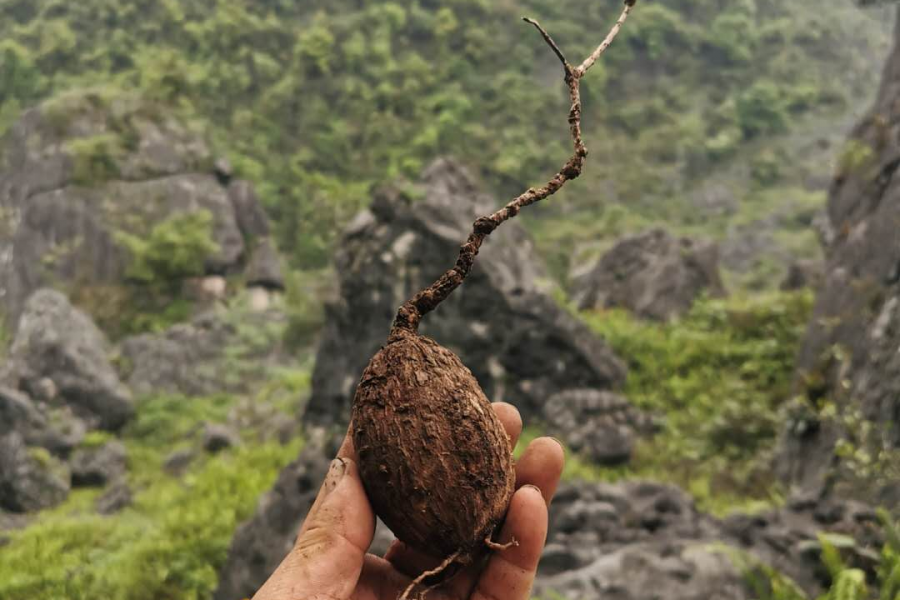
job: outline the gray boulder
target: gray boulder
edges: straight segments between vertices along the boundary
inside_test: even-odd
[[[124,479],[116,480],[97,500],[96,505],[98,514],[109,515],[117,513],[131,505],[133,501],[133,494],[131,488]]]
[[[451,267],[476,218],[492,212],[495,203],[481,191],[466,170],[453,161],[442,159],[432,164],[421,177],[422,199],[415,202],[406,193],[388,187],[376,193],[370,209],[359,214],[345,231],[335,261],[340,286],[338,298],[326,308],[327,318],[313,376],[313,388],[305,419],[318,424],[346,423],[356,383],[369,359],[384,342],[399,305]],[[569,313],[557,306],[543,282],[548,280],[530,239],[518,222],[512,221],[497,230],[485,244],[467,281],[421,324],[423,333],[459,354],[491,399],[515,402],[525,416],[540,415],[540,408],[551,394],[571,387],[609,389],[622,385],[626,369],[605,344]]]
[[[624,238],[602,257],[594,268],[574,280],[572,287],[572,298],[580,309],[623,307],[643,318],[665,320],[684,314],[702,292],[721,297],[725,292],[719,273],[717,246],[713,243],[676,238],[663,229],[654,229],[640,234]]]
[[[117,441],[111,441],[103,445],[95,448],[86,448],[77,450],[70,459],[71,478],[73,487],[101,487],[124,476],[126,470],[127,454],[126,449],[123,444]]]
[[[0,437],[14,431],[21,434],[27,445],[45,448],[55,455],[66,457],[81,441],[87,429],[84,423],[72,414],[68,407],[51,407],[38,405],[21,392],[10,388],[0,387]]]
[[[256,244],[252,256],[246,268],[245,275],[247,287],[261,287],[272,290],[285,291],[285,281],[282,271],[280,258],[270,238],[262,238]]]
[[[755,597],[747,583],[747,575],[761,566],[773,567],[792,578],[813,598],[830,582],[821,567],[820,531],[852,536],[858,543],[843,554],[850,565],[871,571],[880,544],[876,515],[870,508],[858,503],[819,499],[753,515],[735,514],[722,521],[698,511],[689,497],[676,487],[649,482],[603,483],[574,482],[562,484],[551,506],[550,528],[535,590],[537,596],[553,593],[575,600],[600,597],[627,600],[644,600],[662,597],[689,600],[712,598],[747,600]]]
[[[62,293],[45,289],[37,292],[30,297],[23,313],[10,351],[4,379],[12,386],[46,402],[69,407],[75,416],[94,426],[114,431],[124,425],[135,412],[130,392],[121,383],[109,360],[112,351],[105,337],[87,315],[73,307]]]
[[[202,441],[202,446],[208,452],[214,454],[233,447],[240,445],[241,440],[239,434],[234,430],[226,425],[220,424],[209,423],[204,426]]]
[[[39,445],[48,428],[47,420],[43,413],[34,406],[29,398],[16,390],[0,387],[0,436],[8,434],[15,431],[22,435],[26,442],[31,445]]]
[[[228,198],[232,206],[237,224],[245,238],[253,240],[268,237],[270,233],[270,227],[268,218],[256,193],[253,186],[249,181],[238,180],[230,183],[227,190]]]
[[[552,593],[567,599],[601,598],[608,600],[747,600],[752,598],[739,569],[726,554],[717,551],[705,543],[674,542],[665,544],[637,544],[620,548],[578,569],[539,579],[535,590],[537,594]]]
[[[787,274],[780,287],[781,291],[790,291],[808,288],[816,289],[820,286],[824,276],[824,265],[821,261],[809,260],[800,260],[794,262],[789,265]]]
[[[642,433],[651,433],[656,426],[652,417],[636,409],[623,397],[612,392],[587,389],[575,389],[554,394],[543,407],[543,415],[547,425],[547,433],[557,436],[573,450],[600,464],[612,465],[626,463],[630,458],[635,438]]]
[[[178,393],[190,396],[199,396],[222,392],[243,393],[251,390],[270,376],[274,369],[289,363],[291,358],[283,349],[282,338],[289,319],[284,311],[274,308],[259,312],[238,307],[232,308],[217,307],[195,317],[192,321],[176,325],[159,334],[143,334],[125,339],[120,346],[123,367],[122,377],[136,394],[164,393]]]
[[[896,224],[900,221],[900,134],[900,23],[875,105],[850,135],[841,167],[831,187],[828,203],[828,217],[833,238],[826,249],[825,275],[798,361],[798,391],[805,399],[805,418],[798,424],[794,419],[785,427],[779,471],[798,494],[821,493],[836,484],[845,493],[871,498],[895,484],[887,470],[871,469],[873,477],[860,477],[851,462],[838,460],[833,450],[838,440],[848,438],[872,455],[890,457],[900,450],[900,318],[900,238]],[[818,407],[825,398],[835,403],[839,417],[833,420],[819,414]],[[846,431],[845,422],[861,423],[855,431]]]
[[[18,513],[31,512],[55,506],[66,499],[70,488],[68,476],[63,467],[52,458],[49,453],[36,451],[27,447],[22,436],[15,432],[0,437],[0,509]]]
[[[191,449],[181,449],[173,452],[166,457],[163,466],[165,471],[169,474],[175,476],[181,475],[190,465],[196,457],[196,453]]]

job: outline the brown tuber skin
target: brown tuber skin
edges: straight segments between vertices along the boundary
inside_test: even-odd
[[[587,154],[581,132],[580,80],[613,41],[637,0],[625,0],[625,10],[604,41],[581,65],[572,67],[551,37],[535,20],[524,19],[536,27],[563,65],[571,102],[569,122],[575,153],[545,186],[528,190],[494,213],[476,220],[454,266],[431,285],[399,308],[387,344],[372,358],[362,376],[354,398],[351,427],[363,484],[375,511],[401,541],[422,552],[446,559],[441,566],[418,577],[401,597],[405,598],[427,576],[437,575],[453,563],[471,563],[485,548],[501,548],[490,540],[504,518],[515,488],[514,462],[509,438],[474,376],[455,354],[416,332],[422,317],[440,304],[465,280],[486,237],[522,208],[555,194],[567,181],[579,177]]]
[[[360,474],[374,509],[398,538],[414,548],[426,549],[443,558],[460,550],[460,557],[473,557],[503,519],[515,488],[515,474],[508,435],[475,378],[455,354],[428,338],[401,328],[371,360],[358,387],[353,408],[353,440],[359,456]]]

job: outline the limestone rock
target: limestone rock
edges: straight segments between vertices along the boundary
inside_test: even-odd
[[[243,393],[251,390],[270,375],[272,369],[288,362],[290,358],[282,348],[281,338],[288,321],[285,311],[275,308],[259,311],[239,309],[215,308],[199,315],[189,322],[176,325],[159,334],[144,334],[130,337],[122,341],[120,350],[125,366],[123,376],[130,388],[137,394],[160,393],[179,393],[189,396],[205,395],[220,392]]]
[[[76,451],[70,459],[71,474],[73,487],[101,487],[114,480],[121,478],[124,474],[126,469],[127,453],[124,445],[117,441],[112,441],[96,448],[87,448]]]
[[[0,436],[14,432],[18,432],[29,445],[37,445],[42,446],[42,442],[46,435],[49,425],[44,414],[34,406],[30,399],[20,392],[9,388],[0,387]]]
[[[619,241],[609,252],[604,255],[594,268],[573,282],[572,297],[580,309],[623,307],[641,317],[662,320],[678,316],[688,311],[697,297],[705,292],[715,296],[724,295],[724,288],[718,271],[718,250],[714,244],[687,239],[677,239],[663,229],[654,229]]]
[[[237,432],[225,425],[209,423],[204,428],[203,433],[202,446],[208,452],[214,454],[233,447],[240,445],[240,438]]]
[[[130,392],[121,383],[109,360],[112,351],[105,337],[87,315],[72,306],[65,296],[55,291],[45,289],[37,292],[28,300],[11,348],[4,378],[13,386],[36,398],[52,394],[47,401],[68,406],[76,416],[93,426],[114,430],[124,425],[135,412]]]
[[[109,515],[117,513],[131,505],[133,501],[133,494],[131,489],[123,478],[114,482],[104,494],[97,499],[96,506],[98,513],[105,515]]]
[[[27,447],[22,436],[15,432],[0,437],[0,508],[16,513],[31,512],[52,507],[62,502],[68,495],[70,487],[67,475],[58,463],[47,454],[42,454]]]
[[[871,570],[871,551],[880,548],[879,529],[874,511],[858,503],[830,500],[815,500],[753,515],[738,514],[721,521],[698,511],[687,494],[672,486],[648,482],[604,483],[573,482],[562,484],[551,506],[549,539],[540,566],[534,595],[552,591],[566,598],[614,598],[624,600],[641,600],[657,597],[656,591],[664,591],[664,597],[691,600],[705,598],[748,600],[755,597],[744,578],[744,570],[759,565],[773,566],[793,579],[812,597],[816,597],[829,582],[821,567],[819,532],[846,534],[857,540],[857,546],[844,553],[852,566]]]
[[[229,183],[227,194],[233,208],[236,221],[241,232],[247,239],[256,239],[269,236],[270,230],[268,218],[257,195],[251,183],[244,180],[240,180]]]
[[[256,243],[245,273],[247,287],[262,287],[270,290],[285,291],[285,282],[279,256],[270,239],[264,238]]]
[[[415,202],[405,193],[388,187],[377,192],[370,209],[359,214],[344,233],[335,260],[340,286],[339,297],[326,308],[326,324],[313,375],[313,391],[305,419],[318,424],[347,423],[354,390],[364,367],[386,339],[393,317],[401,304],[452,266],[474,220],[494,209],[494,201],[481,192],[472,177],[455,162],[441,158],[425,170],[421,182],[424,198]],[[472,371],[491,401],[513,401],[526,416],[539,414],[540,407],[551,394],[572,387],[606,389],[617,388],[624,380],[625,368],[605,344],[576,319],[558,307],[541,283],[547,277],[530,239],[518,223],[512,220],[496,231],[485,244],[467,281],[422,323],[422,333],[457,353]]]
[[[177,476],[183,473],[193,461],[196,457],[196,453],[190,449],[181,449],[173,452],[167,456],[164,462],[164,470],[171,475]]]
[[[811,288],[815,289],[820,286],[824,275],[824,266],[820,261],[808,260],[800,260],[790,264],[787,275],[779,288],[784,291],[800,290],[806,288]]]
[[[635,437],[643,433],[651,433],[656,427],[653,418],[636,409],[623,397],[611,392],[587,389],[573,389],[553,395],[544,406],[543,415],[548,427],[547,432],[561,439],[574,451],[598,463],[612,465],[624,463],[630,459]]]

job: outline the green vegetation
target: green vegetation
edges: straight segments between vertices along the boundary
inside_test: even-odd
[[[226,309],[238,341],[224,350],[227,385],[258,367],[251,358],[282,339],[308,363],[311,343],[323,323],[322,280],[341,227],[369,201],[370,186],[400,177],[414,179],[431,159],[453,154],[477,168],[489,190],[501,199],[545,179],[568,157],[567,102],[559,66],[538,36],[518,19],[525,13],[541,20],[573,60],[590,52],[618,12],[621,1],[357,0],[216,0],[139,2],[123,0],[0,0],[0,135],[29,107],[46,100],[45,114],[62,132],[88,110],[109,113],[105,134],[68,141],[75,183],[90,186],[122,176],[121,157],[135,148],[137,122],[166,113],[199,127],[261,195],[293,272],[287,274],[286,324],[255,325],[237,297]],[[572,266],[595,258],[618,236],[661,223],[677,233],[723,239],[773,221],[772,244],[797,257],[815,257],[820,250],[809,225],[826,197],[807,182],[826,178],[846,110],[862,102],[855,90],[874,90],[891,25],[843,0],[671,0],[645,3],[583,86],[585,139],[591,151],[590,168],[559,197],[522,215],[555,279],[566,281]],[[265,407],[294,414],[310,380],[308,369],[274,372],[255,398],[161,396],[141,400],[137,418],[124,433],[136,503],[113,517],[95,515],[96,491],[79,491],[0,547],[0,598],[6,600],[108,598],[193,600],[208,599],[236,524],[248,516],[281,467],[295,456],[302,441],[279,446],[249,425],[242,433],[247,444],[215,456],[199,456],[181,479],[165,474],[162,462],[172,450],[194,447],[203,421],[218,422]],[[637,447],[632,465],[608,470],[571,456],[564,476],[601,480],[643,477],[679,484],[715,514],[772,505],[781,499],[769,469],[782,403],[789,399],[795,350],[811,313],[809,294],[770,294],[700,302],[686,318],[667,324],[641,322],[619,310],[582,315],[629,364],[628,399],[664,419],[662,432]],[[202,272],[205,259],[216,252],[210,213],[199,211],[170,218],[144,233],[118,222],[119,240],[131,253],[127,284],[72,290],[74,303],[87,308],[111,337],[166,328],[192,314],[180,283]],[[836,585],[824,600],[859,597],[866,583],[841,561],[834,539],[823,539],[822,552]],[[879,572],[880,600],[899,600],[900,541],[886,520],[889,537]],[[785,266],[769,255],[728,279],[733,289],[773,288]],[[802,600],[798,588],[775,571],[764,572],[758,600]],[[853,141],[839,154],[839,174],[869,168],[872,150]],[[158,113],[139,115],[122,104],[131,93]],[[82,446],[96,447],[111,439],[107,434],[89,434]],[[840,450],[872,463],[854,446]],[[523,435],[522,444],[539,434],[533,428]],[[7,337],[0,323],[0,354]]]
[[[167,475],[162,468],[165,457],[175,449],[196,446],[198,429],[203,422],[220,422],[240,406],[235,397],[216,396],[207,398],[157,397],[142,400],[136,420],[122,436],[129,453],[129,483],[135,493],[134,505],[112,516],[98,516],[92,507],[100,492],[93,490],[76,490],[62,506],[44,513],[27,529],[11,533],[10,544],[0,547],[0,596],[6,600],[75,600],[103,598],[194,600],[210,597],[236,525],[251,515],[261,494],[270,488],[281,468],[296,457],[302,443],[297,439],[286,445],[260,439],[261,431],[243,430],[244,445],[213,456],[199,455],[181,478]],[[296,410],[296,381],[308,382],[308,378],[292,378],[294,404],[280,410]],[[88,444],[103,443],[99,436],[92,436]]]
[[[204,262],[218,250],[218,245],[212,239],[213,216],[207,209],[174,215],[153,226],[148,236],[140,236],[121,232],[118,236],[118,241],[128,249],[131,255],[131,261],[125,275],[133,281],[151,286],[169,287],[174,284],[179,286],[184,278],[200,276],[204,271]]]
[[[831,586],[817,600],[866,600],[872,598],[883,600],[897,600],[900,596],[900,525],[885,511],[881,511],[880,515],[886,540],[881,555],[874,581],[870,580],[862,569],[848,566],[843,553],[857,545],[853,539],[838,535],[820,535],[818,547],[822,561],[831,579]],[[756,600],[809,600],[809,596],[792,580],[771,567],[761,564],[750,557],[733,551],[727,551],[736,564],[741,567],[755,595]]]
[[[768,462],[778,434],[779,408],[790,398],[793,357],[809,318],[812,299],[808,293],[773,293],[756,297],[701,301],[682,321],[663,324],[640,321],[622,311],[583,314],[594,330],[605,337],[617,354],[628,363],[629,375],[624,394],[637,406],[663,418],[664,429],[652,439],[638,445],[632,462],[624,468],[601,468],[571,456],[564,477],[594,480],[616,480],[636,477],[676,483],[691,493],[703,509],[720,514],[779,502],[780,496]],[[532,429],[523,436],[523,444],[539,434]]]
[[[401,0],[373,3],[338,0],[239,2],[232,0],[129,2],[124,0],[0,2],[0,132],[22,108],[75,87],[110,86],[132,89],[206,126],[217,147],[229,154],[239,174],[255,181],[276,224],[279,243],[295,267],[320,267],[327,263],[339,228],[368,200],[369,185],[400,176],[414,178],[430,159],[450,153],[479,166],[490,188],[502,198],[551,174],[568,154],[565,92],[557,65],[539,38],[518,20],[523,13],[539,18],[573,59],[587,54],[618,12],[618,0],[585,5],[577,0],[516,2]],[[801,138],[849,107],[849,89],[875,89],[878,58],[886,48],[889,25],[841,0],[767,1],[677,0],[647,4],[637,11],[614,49],[584,84],[586,139],[593,150],[591,168],[566,194],[536,211],[554,227],[562,222],[596,223],[608,204],[621,202],[631,222],[664,222],[677,227],[693,217],[692,196],[713,169],[723,172],[746,161],[745,149],[759,143],[785,147],[776,160],[786,176],[772,177],[772,164],[757,166],[755,180],[768,190],[803,183],[808,168],[823,177],[822,156],[797,149]],[[118,144],[105,136],[75,144],[78,178],[88,182],[112,176]],[[575,230],[569,245],[594,241],[595,230]],[[741,201],[746,180],[736,174],[727,180]],[[540,249],[552,253],[555,241],[539,234]],[[557,255],[558,275],[567,272],[568,260]]]
[[[73,181],[78,184],[89,185],[115,178],[119,173],[116,161],[122,150],[119,145],[119,137],[113,134],[103,134],[92,137],[73,140],[67,143],[67,149],[73,158]]]

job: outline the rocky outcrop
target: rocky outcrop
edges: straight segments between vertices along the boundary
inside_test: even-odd
[[[651,416],[636,409],[623,397],[612,392],[587,389],[573,389],[556,394],[549,398],[543,409],[544,420],[547,426],[546,433],[560,438],[572,450],[599,464],[612,465],[626,463],[630,459],[635,439],[641,434],[651,434],[658,425]]]
[[[824,500],[792,504],[783,508],[751,515],[737,514],[721,520],[698,511],[691,498],[675,486],[649,482],[596,483],[582,482],[562,483],[552,503],[547,544],[541,560],[535,591],[535,597],[592,598],[614,598],[622,600],[646,600],[654,590],[665,590],[665,597],[686,600],[709,598],[748,600],[754,597],[747,577],[760,566],[776,567],[813,596],[830,583],[827,573],[822,569],[820,531],[855,538],[856,543],[842,552],[849,565],[870,572],[877,566],[877,551],[883,542],[875,512],[855,502]],[[300,459],[283,472],[275,488],[264,497],[255,516],[241,527],[235,537],[215,596],[216,600],[235,600],[252,596],[291,549],[296,534],[317,493],[340,437],[317,434]],[[378,537],[372,552],[383,553],[391,536]]]
[[[239,434],[228,425],[209,423],[204,427],[202,439],[202,447],[208,452],[214,454],[233,447],[240,445],[241,440]]]
[[[71,478],[73,487],[101,487],[124,476],[126,468],[127,453],[124,445],[117,441],[110,441],[103,445],[95,448],[86,448],[77,450],[70,459]]]
[[[824,274],[824,266],[821,261],[809,260],[800,260],[794,262],[789,265],[787,274],[780,286],[781,291],[791,291],[809,288],[814,289],[820,287]]]
[[[827,574],[822,573],[818,533],[824,531],[853,536],[858,543],[845,554],[850,564],[871,571],[880,543],[876,514],[868,508],[851,502],[822,502],[793,505],[757,515],[735,515],[722,521],[698,512],[690,498],[676,487],[646,482],[612,484],[577,482],[562,485],[551,507],[551,526],[536,588],[537,595],[551,591],[566,598],[613,598],[621,600],[643,600],[654,595],[649,590],[664,590],[666,598],[689,600],[704,598],[747,600],[754,597],[747,583],[747,570],[759,564],[778,568],[811,594],[817,594],[828,581]]]
[[[66,297],[58,292],[44,289],[33,294],[27,302],[11,347],[3,378],[12,387],[23,391],[33,398],[55,405],[63,405],[69,408],[75,416],[92,426],[113,430],[121,428],[135,413],[130,391],[123,386],[110,363],[111,349],[105,337],[86,314],[71,306]]]
[[[211,153],[204,140],[169,114],[135,97],[124,94],[113,95],[89,92],[70,93],[26,112],[0,143],[0,307],[13,324],[17,319],[27,298],[40,287],[62,287],[75,298],[80,290],[102,289],[122,283],[130,259],[127,248],[120,241],[122,233],[145,236],[155,225],[175,215],[207,210],[212,218],[212,238],[219,249],[206,259],[206,274],[241,274],[260,238],[268,235],[268,220],[250,184],[240,181],[223,183],[213,171]],[[267,260],[272,269],[278,264]]]
[[[0,437],[0,509],[18,513],[31,512],[57,505],[67,497],[70,488],[68,476],[63,467],[47,453],[41,453],[27,447],[23,437],[15,432]]]
[[[0,387],[0,436],[15,432],[21,435],[27,446],[44,448],[53,454],[65,458],[81,442],[87,430],[85,423],[73,415],[71,409],[65,406],[51,406],[36,403],[19,391],[5,387]]]
[[[117,480],[97,500],[96,505],[97,512],[102,515],[110,515],[119,512],[133,503],[133,492],[125,480]]]
[[[413,294],[428,285],[452,265],[476,218],[492,211],[494,202],[479,190],[471,176],[455,162],[440,159],[426,170],[421,181],[423,198],[415,203],[409,195],[397,189],[383,189],[375,195],[371,208],[359,214],[344,233],[335,260],[340,286],[339,298],[327,308],[327,320],[313,376],[313,389],[306,419],[323,424],[347,422],[351,400],[362,369],[385,340],[397,308]],[[625,368],[607,346],[578,321],[558,306],[540,284],[546,277],[531,241],[521,226],[514,221],[506,224],[487,240],[468,279],[453,295],[423,321],[422,332],[457,353],[474,374],[491,400],[511,400],[528,416],[540,414],[540,407],[551,394],[569,388],[615,389],[624,380]]]
[[[0,387],[0,437],[14,432],[18,432],[29,445],[42,446],[49,427],[47,420],[44,414],[34,406],[29,398],[23,394],[15,390]]]
[[[654,229],[622,240],[603,256],[594,268],[573,280],[572,298],[580,309],[622,307],[643,318],[665,320],[681,315],[688,311],[697,297],[704,293],[719,296],[725,293],[719,273],[717,248],[715,244],[687,239],[677,239],[663,229]]]
[[[247,266],[245,274],[247,287],[262,287],[270,290],[285,291],[285,282],[278,253],[271,241],[267,238],[261,240],[257,243],[251,259]]]
[[[845,437],[875,458],[880,456],[896,462],[900,446],[900,308],[900,198],[900,75],[900,24],[898,20],[895,50],[889,59],[875,106],[853,131],[841,157],[839,170],[831,187],[827,213],[834,238],[826,250],[825,280],[820,288],[810,325],[799,358],[799,387],[807,402],[796,409],[784,434],[784,450],[778,464],[783,475],[799,492],[819,493],[831,484],[858,480],[852,461],[843,461],[835,474],[833,467],[835,463],[833,450],[837,440]],[[870,481],[868,486],[859,481],[844,487],[844,492],[871,495],[873,490],[890,488],[891,481]],[[836,421],[819,415],[819,408],[825,403],[835,403],[839,417]]]

